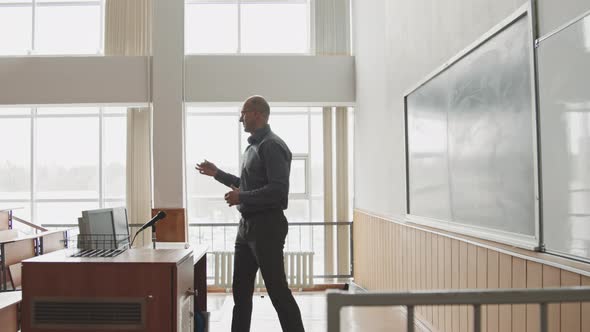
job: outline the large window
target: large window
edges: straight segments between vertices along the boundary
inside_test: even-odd
[[[16,216],[40,224],[76,224],[82,210],[125,205],[126,147],[126,108],[72,107],[40,107],[36,108],[0,108],[0,121],[5,139],[0,145],[0,205],[12,207],[24,207],[14,211]]]
[[[2,0],[0,4],[0,55],[26,55],[103,54],[103,46],[104,0]]]
[[[194,169],[195,164],[206,159],[216,164],[219,168],[238,176],[242,154],[248,145],[247,140],[249,133],[244,132],[242,126],[239,122],[240,106],[221,108],[187,107],[186,127],[187,195],[187,212],[189,224],[189,235],[192,243],[207,243],[212,251],[232,250],[236,234],[239,215],[236,208],[229,208],[222,197],[229,190],[213,179],[199,174]],[[315,107],[272,107],[269,125],[288,145],[293,155],[290,178],[289,208],[285,212],[290,223],[316,223],[318,225],[290,226],[285,251],[315,251],[314,268],[316,274],[323,274],[324,220],[323,153],[323,126],[322,109]]]
[[[185,11],[185,49],[187,54],[306,54],[310,52],[310,13],[309,0],[187,0]]]
[[[237,222],[238,218],[236,210],[227,208],[222,195],[228,190],[210,178],[202,176],[194,170],[195,164],[205,159],[215,163],[221,169],[239,176],[238,168],[244,151],[248,145],[247,140],[249,133],[244,133],[239,120],[239,107],[219,108],[188,107],[187,116],[186,145],[187,175],[187,206],[189,222],[220,223]],[[290,221],[297,222],[323,222],[323,172],[322,117],[321,108],[283,108],[273,107],[270,122],[272,130],[282,137],[289,147],[293,155],[290,183],[290,195],[289,208],[286,213]]]
[[[236,208],[227,206],[223,194],[230,190],[212,178],[201,175],[195,169],[195,164],[206,159],[216,164],[220,169],[238,176],[243,153],[248,145],[247,139],[250,134],[245,132],[239,120],[241,105],[230,107],[212,107],[186,106],[186,192],[190,242],[209,245],[209,251],[231,251],[233,248],[240,216]],[[285,251],[314,251],[314,276],[331,275],[330,269],[325,266],[328,256],[334,257],[335,251],[326,247],[327,243],[336,243],[326,240],[326,235],[331,236],[330,229],[334,230],[334,224],[325,224],[334,220],[325,220],[324,163],[324,152],[331,153],[333,158],[336,153],[335,134],[335,118],[336,110],[332,108],[329,118],[324,119],[324,110],[320,107],[271,107],[270,126],[288,145],[293,155],[290,178],[289,206],[285,212],[290,224],[285,246]],[[341,110],[347,112],[348,122],[343,129],[348,142],[352,141],[353,113],[352,109]],[[339,158],[347,160],[350,184],[347,189],[352,193],[352,144],[348,144],[348,157],[343,156]],[[325,130],[332,132],[332,146],[325,146],[324,139]],[[333,192],[342,188],[334,187]],[[334,159],[334,169],[338,167]],[[331,212],[335,215],[334,206]],[[336,176],[334,170],[331,176]]]

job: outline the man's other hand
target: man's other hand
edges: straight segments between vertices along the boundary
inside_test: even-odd
[[[234,186],[232,184],[231,189],[232,187],[232,191],[227,192],[224,197],[226,201],[230,207],[236,205],[240,204],[239,196],[240,190]]]
[[[196,164],[195,169],[199,171],[200,174],[202,174],[210,176],[216,176],[218,169],[215,164],[212,163],[206,160],[205,160],[201,163]]]

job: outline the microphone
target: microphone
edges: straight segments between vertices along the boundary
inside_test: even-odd
[[[152,226],[157,222],[160,220],[165,218],[166,217],[166,213],[163,211],[159,211],[154,217],[143,225],[141,227],[137,232],[140,232],[147,228]]]
[[[135,234],[132,241],[131,240],[130,248],[133,244],[135,239],[139,233],[149,227],[151,227],[155,225],[158,221],[165,218],[167,214],[163,211],[159,211],[154,217],[143,225],[141,227]]]

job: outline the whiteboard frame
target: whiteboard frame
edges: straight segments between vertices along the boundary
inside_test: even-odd
[[[536,58],[536,16],[533,0],[530,0],[475,41],[424,78],[404,93],[405,156],[406,178],[406,212],[405,221],[418,224],[506,244],[530,250],[543,251],[542,240],[542,212],[540,204],[541,195],[539,154],[540,150],[538,139],[539,124],[538,119],[538,96]],[[408,113],[407,102],[408,96],[453,65],[470,54],[474,50],[496,36],[517,21],[528,15],[529,25],[528,31],[530,50],[529,61],[531,80],[531,103],[533,163],[534,188],[532,193],[534,197],[534,235],[526,235],[473,225],[467,225],[456,222],[430,218],[410,214],[410,184],[409,177],[410,173],[409,164]]]

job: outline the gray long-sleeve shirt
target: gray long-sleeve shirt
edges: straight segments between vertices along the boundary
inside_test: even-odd
[[[244,152],[240,178],[219,169],[214,179],[228,186],[239,187],[240,191],[239,197],[240,203],[238,209],[243,215],[247,215],[274,209],[286,210],[288,206],[289,179],[292,154],[284,141],[271,130],[269,124],[264,127],[257,129],[248,139],[249,145]]]

